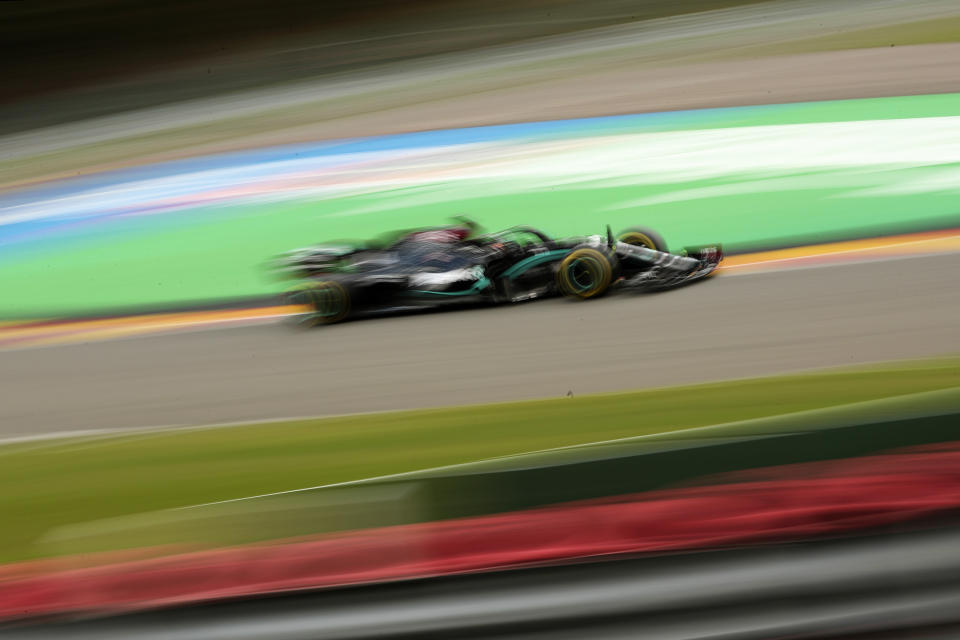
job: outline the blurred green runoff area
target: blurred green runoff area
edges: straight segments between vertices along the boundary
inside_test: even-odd
[[[0,199],[0,320],[66,316],[263,298],[280,293],[290,284],[270,275],[269,262],[281,252],[321,242],[366,239],[389,230],[446,224],[453,215],[468,214],[489,230],[525,223],[559,236],[592,234],[639,225],[656,228],[673,247],[721,241],[729,251],[960,226],[955,190],[960,169],[960,93],[650,114],[419,133],[250,152],[140,168],[74,183],[54,184]]]

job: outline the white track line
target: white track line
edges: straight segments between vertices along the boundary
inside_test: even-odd
[[[637,442],[674,436],[683,436],[693,433],[704,433],[739,426],[768,422],[772,419],[804,419],[835,411],[840,408],[849,409],[882,405],[891,402],[898,403],[906,398],[936,397],[947,394],[956,393],[957,389],[953,388],[907,394],[891,397],[837,405],[802,411],[690,428],[569,445],[486,458],[469,462],[442,466],[339,482],[197,504],[173,509],[181,510],[253,500],[257,499],[324,489],[363,485],[385,480],[400,480],[448,470],[462,469],[487,463],[510,460],[528,456],[631,442]],[[754,439],[771,437],[771,434],[755,434],[743,438]],[[698,445],[692,442],[690,446],[705,446],[709,443]]]

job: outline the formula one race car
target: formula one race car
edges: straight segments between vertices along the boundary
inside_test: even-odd
[[[381,242],[360,247],[349,245],[320,245],[290,252],[278,259],[279,270],[302,281],[288,296],[290,303],[304,309],[299,319],[308,324],[328,324],[373,312],[395,312],[451,304],[516,302],[561,294],[582,300],[597,297],[616,287],[648,291],[672,288],[704,278],[715,271],[723,256],[720,245],[691,248],[671,254],[660,235],[646,228],[630,228],[614,237],[608,226],[605,235],[555,239],[536,229],[520,225],[495,233],[471,237],[473,226],[453,226],[407,232]]]

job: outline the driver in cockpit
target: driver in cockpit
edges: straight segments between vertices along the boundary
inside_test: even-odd
[[[455,218],[459,224],[438,228],[412,232],[407,238],[407,240],[417,242],[444,243],[457,243],[462,242],[468,239],[480,229],[479,225],[474,221],[464,216],[459,216]]]

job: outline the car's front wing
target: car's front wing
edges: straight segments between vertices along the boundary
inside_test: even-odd
[[[652,291],[672,288],[706,278],[716,270],[723,258],[722,248],[718,245],[698,248],[686,251],[687,255],[680,255],[653,250],[645,247],[632,245],[617,245],[616,250],[620,259],[639,261],[649,265],[646,269],[624,277],[619,281],[618,286],[639,290]]]

